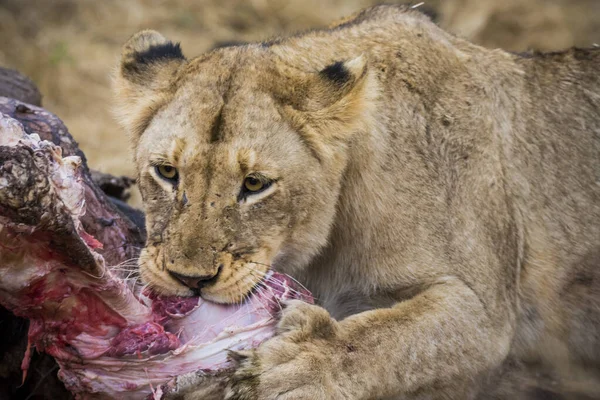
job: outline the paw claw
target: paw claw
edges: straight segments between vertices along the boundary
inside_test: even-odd
[[[326,310],[318,306],[313,305],[297,300],[291,300],[286,302],[287,308],[282,312],[282,316],[278,325],[278,334],[291,333],[295,331],[299,334],[323,337],[329,337],[335,333],[335,322]]]
[[[323,308],[300,301],[287,301],[277,328],[281,332],[252,351],[229,351],[229,358],[236,363],[236,370],[229,379],[224,399],[233,400],[275,399],[281,398],[290,399],[326,399],[323,394],[331,389],[322,385],[322,374],[332,368],[332,354],[329,345],[337,340],[339,325]]]
[[[251,354],[250,352],[244,351],[238,351],[228,350],[227,353],[229,359],[239,365],[244,360],[248,359]]]

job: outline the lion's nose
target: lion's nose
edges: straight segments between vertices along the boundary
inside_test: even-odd
[[[213,275],[189,275],[183,274],[168,270],[169,274],[184,285],[194,290],[198,290],[216,281],[221,269],[219,268],[217,272]]]

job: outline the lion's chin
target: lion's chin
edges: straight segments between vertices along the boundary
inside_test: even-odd
[[[239,304],[249,297],[255,288],[260,283],[260,279],[257,279],[249,274],[232,274],[229,278],[222,282],[218,281],[209,287],[201,288],[199,295],[205,300],[221,304]],[[147,266],[140,268],[140,275],[143,282],[154,292],[159,295],[166,296],[173,296],[186,297],[197,296],[198,292],[190,289],[176,281],[166,274]]]
[[[260,282],[260,280],[254,278],[250,275],[242,275],[238,276],[234,276],[229,280],[225,282],[221,282],[217,281],[214,285],[201,290],[200,294],[203,299],[220,304],[239,304],[249,297],[256,287]]]

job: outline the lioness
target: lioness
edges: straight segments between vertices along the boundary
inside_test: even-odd
[[[138,33],[125,44],[115,83],[121,121],[131,135],[147,217],[148,240],[140,259],[141,276],[155,291],[183,296],[198,293],[214,302],[235,303],[245,299],[270,267],[295,277],[314,293],[318,305],[290,302],[283,312],[278,336],[252,351],[234,355],[239,365],[227,388],[227,399],[470,399],[476,397],[506,359],[531,360],[551,365],[554,360],[595,369],[600,362],[600,50],[575,49],[553,54],[516,55],[482,48],[447,34],[417,11],[393,6],[375,6],[326,29],[263,43],[228,47],[186,61],[179,47],[152,30]]]

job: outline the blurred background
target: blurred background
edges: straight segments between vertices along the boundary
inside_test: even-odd
[[[0,0],[0,66],[14,68],[27,75],[37,84],[43,95],[42,105],[58,115],[66,124],[85,152],[92,168],[117,175],[134,175],[127,139],[111,114],[110,74],[117,61],[121,45],[136,31],[147,28],[157,29],[172,40],[180,42],[187,57],[195,56],[225,42],[258,41],[274,36],[326,25],[336,19],[378,2],[370,0],[62,0]],[[420,8],[447,30],[483,46],[513,51],[540,50],[557,50],[572,46],[590,46],[600,42],[600,0],[428,0]]]

